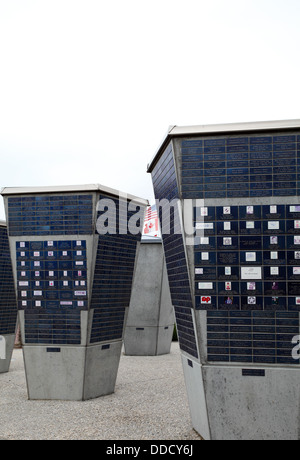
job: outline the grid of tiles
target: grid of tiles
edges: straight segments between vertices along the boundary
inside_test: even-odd
[[[236,311],[211,311],[207,313],[207,344],[208,360],[212,362],[231,362],[235,363],[272,364],[285,364],[298,365],[299,361],[294,360],[292,356],[292,343],[293,337],[299,335],[299,316],[297,312],[247,311],[240,312]]]
[[[80,311],[88,308],[86,245],[86,240],[67,241],[25,241],[16,243],[18,303],[18,309],[25,310],[25,343],[70,344],[80,344]]]
[[[10,334],[14,334],[15,332],[17,317],[17,304],[15,292],[12,268],[7,231],[6,227],[0,227],[0,335]]]
[[[208,360],[214,362],[236,362],[282,364],[300,364],[292,358],[292,339],[300,333],[300,205],[274,205],[252,206],[233,206],[203,207],[195,209],[195,225],[202,235],[196,236],[195,255],[195,281],[196,309],[207,310],[207,332]]]
[[[81,341],[80,311],[68,310],[60,311],[56,313],[54,311],[46,313],[47,311],[39,309],[33,309],[29,310],[25,310],[25,340],[26,344],[43,344],[51,345],[55,344],[64,345],[80,345]]]
[[[128,222],[136,211],[122,213],[119,201],[114,199],[114,203],[116,214],[119,218],[116,223],[116,234],[109,234],[99,236],[91,302],[91,309],[94,309],[93,320],[90,343],[94,343],[112,340],[122,339],[124,322],[125,308],[129,307],[133,278],[137,245],[141,237],[141,233],[134,235],[129,232],[122,234],[128,226]],[[99,211],[97,218],[108,211]],[[100,198],[108,198],[105,196],[100,196]]]
[[[93,230],[92,219],[93,218],[92,195],[39,195],[34,197],[29,196],[13,197],[8,198],[9,234],[11,236],[53,235],[88,234],[92,234]]]
[[[196,139],[182,141],[182,198],[214,198],[292,196],[300,195],[300,137],[299,132],[291,135],[267,135],[230,136],[214,138],[203,137]]]
[[[196,308],[204,310],[279,310],[300,311],[300,206],[290,205],[274,205],[268,206],[236,206],[204,207],[196,209],[196,227],[202,236],[196,236],[195,255],[195,280]]]
[[[176,210],[171,206],[169,222],[162,218],[162,208],[159,209],[159,214],[162,230],[162,235],[171,296],[173,305],[175,310],[176,320],[180,348],[194,357],[198,358],[197,348],[191,310],[193,307],[185,252],[182,235],[177,231],[175,222],[179,222],[175,215]],[[157,200],[169,199],[170,201],[179,197],[172,146],[170,144],[154,168],[152,174],[153,183],[155,196]],[[163,226],[169,225],[168,230]]]

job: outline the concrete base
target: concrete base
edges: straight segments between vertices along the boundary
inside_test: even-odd
[[[162,244],[160,240],[142,241],[137,262],[130,304],[124,338],[124,347],[126,355],[137,356],[153,356],[166,354],[170,353],[175,319],[171,298]]]
[[[300,374],[300,369],[284,368],[265,368],[265,377],[253,376],[242,376],[242,367],[225,367],[205,366],[203,369],[204,381],[212,440],[300,440],[300,422],[299,418],[300,408],[300,394],[299,390]]]
[[[28,398],[34,400],[65,400],[80,401],[94,398],[113,393],[115,386],[121,351],[122,341],[105,345],[104,344],[87,347],[74,347],[66,346],[60,347],[48,346],[23,346],[24,361],[25,365],[27,382]]]
[[[5,352],[3,356],[5,356],[5,359],[1,359],[2,357],[1,355],[0,359],[0,373],[5,373],[9,371],[10,363],[11,363],[11,359],[14,347],[15,338],[15,334],[11,334],[9,335],[4,335],[2,336],[5,341]]]
[[[267,368],[254,367],[256,371],[264,371],[266,376],[242,376],[242,369],[252,372],[254,368],[249,367],[221,366],[202,366],[197,362],[182,354],[182,361],[193,427],[205,440],[300,440],[300,423],[299,419],[300,407],[300,394],[299,389],[300,369],[286,368]]]
[[[182,364],[190,411],[193,427],[205,440],[211,440],[207,409],[204,388],[203,381],[202,366],[197,362],[182,354]]]
[[[125,333],[124,342],[125,354],[134,356],[156,356],[170,353],[174,326],[172,323],[171,325],[158,327],[135,327],[127,326]]]

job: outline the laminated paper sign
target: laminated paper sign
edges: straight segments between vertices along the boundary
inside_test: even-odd
[[[262,268],[260,267],[241,267],[241,279],[250,280],[254,280],[262,279]]]

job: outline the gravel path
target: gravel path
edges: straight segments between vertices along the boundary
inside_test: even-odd
[[[178,343],[173,341],[170,354],[156,357],[129,357],[122,353],[115,393],[111,395],[84,402],[56,401],[28,401],[22,351],[18,349],[14,350],[9,373],[0,375],[0,439],[19,440],[137,440],[201,440],[192,427],[184,382]]]

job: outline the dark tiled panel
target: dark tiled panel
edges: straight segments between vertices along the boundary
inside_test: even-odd
[[[226,309],[251,310],[279,310],[300,311],[300,205],[279,205],[265,206],[232,206],[201,208],[195,208],[195,225],[201,225],[202,236],[196,236],[195,255],[195,280],[196,308],[202,310]],[[247,270],[247,266],[254,274],[243,275],[243,270]]]
[[[299,316],[297,312],[284,312],[246,311],[242,312],[238,311],[207,311],[207,343],[208,361],[215,362],[227,362],[263,364],[299,364],[299,361],[294,360],[292,356],[292,350],[294,346],[292,342],[293,337],[299,335]]]
[[[93,214],[92,199],[92,195],[70,195],[52,196],[47,195],[43,196],[27,197],[25,196],[8,198],[8,208],[9,236],[52,235],[93,234],[93,224],[92,220]]]
[[[127,217],[121,213],[121,222],[117,218],[116,227],[116,234],[100,235],[98,244],[91,303],[91,309],[94,309],[92,329],[90,342],[94,343],[118,339],[122,339],[125,312],[125,308],[129,307],[132,285],[136,254],[137,244],[142,234],[132,235],[128,230],[126,234],[121,234],[121,230],[127,229],[128,221],[136,212],[128,212]],[[119,201],[114,199],[114,203],[116,211],[116,215],[119,216]],[[101,216],[101,212],[98,212],[97,219]]]
[[[43,344],[80,345],[81,341],[80,311],[69,310],[59,311],[45,311],[44,309],[38,308],[39,309],[25,310],[25,340],[26,344]]]
[[[86,253],[86,240],[48,241],[29,241],[16,243],[17,271],[18,297],[18,308],[25,311],[25,342],[33,344],[81,344],[80,321],[80,311],[88,308],[87,266]]]
[[[228,198],[278,196],[292,196],[299,195],[300,189],[299,181],[300,167],[298,158],[300,151],[300,136],[296,133],[288,136],[281,135],[263,136],[252,135],[246,136],[230,136],[214,138],[203,138],[182,141],[182,190],[183,198]]]
[[[6,227],[0,227],[0,335],[9,334],[14,334],[15,332],[17,317],[17,304],[15,292],[10,253]]]
[[[166,222],[162,217],[162,209],[160,206],[159,213],[160,221],[162,225],[162,235],[171,296],[175,311],[180,347],[184,351],[197,358],[198,356],[196,341],[191,312],[193,306],[187,265],[183,239],[182,235],[178,228],[178,220],[176,214],[176,206],[170,208],[170,219]],[[170,144],[154,168],[152,174],[152,178],[156,200],[167,200],[171,201],[179,198],[179,194],[173,155],[172,145]],[[165,224],[169,228],[164,228]]]

